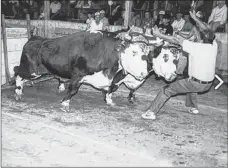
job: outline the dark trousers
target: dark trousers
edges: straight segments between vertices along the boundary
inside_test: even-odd
[[[171,96],[175,96],[181,94],[186,94],[186,99],[185,104],[187,107],[191,107],[198,108],[197,103],[197,94],[203,92],[208,91],[210,88],[212,84],[213,83],[207,84],[201,84],[192,80],[187,78],[188,79],[184,79],[176,81],[160,89],[159,93],[158,94],[154,100],[152,102],[147,110],[150,110],[155,113],[158,113],[159,111],[165,103]]]

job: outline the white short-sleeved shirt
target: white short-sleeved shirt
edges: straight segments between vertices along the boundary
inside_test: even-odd
[[[226,23],[227,17],[227,6],[225,5],[221,8],[218,7],[218,6],[213,9],[211,14],[208,20],[208,24],[209,23],[212,21],[216,22],[220,22],[222,24]]]
[[[95,20],[93,20],[90,22],[90,26],[89,30],[92,31],[96,31],[103,30],[103,22],[100,21],[98,25]]]
[[[59,2],[55,4],[53,1],[50,5],[50,8],[52,13],[56,13],[61,7],[61,3],[59,3]]]
[[[172,22],[172,26],[175,32],[175,30],[181,31],[181,30],[183,27],[185,23],[185,21],[182,17],[180,21],[174,20],[173,24]]]
[[[214,79],[215,73],[216,59],[218,47],[216,40],[213,41],[213,44],[208,44],[196,42],[193,42],[188,40],[184,40],[183,43],[183,50],[188,53],[189,53],[189,65],[188,69],[189,77],[194,77],[198,79],[198,80],[207,81],[211,81]]]

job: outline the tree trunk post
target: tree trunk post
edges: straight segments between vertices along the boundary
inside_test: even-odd
[[[11,78],[9,70],[8,57],[7,42],[6,32],[5,17],[3,13],[1,16],[2,33],[3,43],[4,57],[5,71],[6,83],[7,85],[10,81],[10,77]]]

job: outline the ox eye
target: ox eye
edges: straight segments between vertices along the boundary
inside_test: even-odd
[[[137,51],[133,51],[133,56],[137,55]]]
[[[163,57],[165,62],[167,62],[169,59],[169,55],[168,54],[164,54],[164,56]]]

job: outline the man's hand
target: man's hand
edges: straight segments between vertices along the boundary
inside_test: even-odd
[[[195,19],[193,20],[197,19],[196,13],[194,9],[193,11],[191,11],[189,12],[192,19]]]
[[[158,36],[162,33],[160,33],[160,30],[156,25],[153,29],[153,34],[154,36]]]

